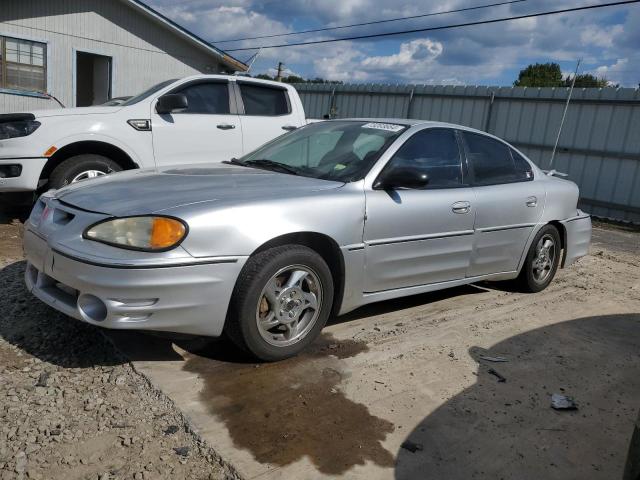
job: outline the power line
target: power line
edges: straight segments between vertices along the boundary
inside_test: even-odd
[[[253,50],[257,48],[279,48],[295,46],[299,46],[337,42],[364,39],[394,36],[413,33],[451,29],[486,24],[491,24],[515,20],[538,17],[571,12],[595,9],[606,7],[637,3],[640,2],[640,0],[627,0],[615,2],[563,9],[509,17],[505,17],[494,19],[423,28],[374,34],[353,36],[349,37],[283,44],[279,44],[254,47],[249,47],[230,49],[225,51],[230,52]]]
[[[435,16],[453,13],[463,12],[482,9],[499,6],[524,2],[528,0],[512,0],[502,2],[475,6],[445,11],[428,13],[424,14],[387,19],[339,26],[332,27],[328,27],[276,34],[241,38],[222,40],[212,40],[211,43],[226,43],[258,39],[279,37],[318,32],[330,31],[334,30],[392,22],[406,20]]]

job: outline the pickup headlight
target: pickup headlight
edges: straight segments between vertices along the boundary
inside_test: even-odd
[[[149,251],[165,251],[178,246],[188,233],[187,225],[178,219],[162,216],[136,216],[102,221],[89,227],[83,234],[83,238],[108,244],[117,247],[134,250]]]
[[[0,124],[0,140],[27,136],[31,134],[40,127],[41,123],[34,120],[19,120],[21,121],[4,122]]]

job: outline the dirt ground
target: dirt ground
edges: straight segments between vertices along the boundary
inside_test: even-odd
[[[15,222],[0,224],[0,479],[89,479],[93,480],[185,478],[203,480],[234,478],[234,474],[219,461],[219,457],[191,431],[182,414],[120,355],[100,331],[59,314],[29,296],[23,286],[24,265],[20,240],[21,224]]]
[[[0,233],[0,480],[26,474],[50,478],[222,478],[233,475],[266,478],[522,479],[622,479],[640,404],[640,232],[600,224],[594,231],[592,254],[558,275],[549,289],[538,295],[523,295],[502,284],[481,284],[371,305],[331,322],[321,340],[305,355],[277,364],[255,365],[223,343],[199,339],[167,340],[129,332],[116,332],[107,336],[117,349],[97,330],[64,318],[28,296],[23,287],[19,225],[3,224]],[[549,406],[553,392],[574,397],[578,410],[556,411]],[[173,449],[182,446],[190,447],[186,459]],[[490,357],[503,357],[507,362],[491,362]],[[233,467],[217,462],[218,454]]]

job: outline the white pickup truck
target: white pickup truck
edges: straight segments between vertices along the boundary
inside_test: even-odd
[[[52,188],[56,189],[73,182],[121,170],[175,164],[220,161],[239,156],[282,134],[306,124],[304,110],[296,90],[290,85],[245,77],[222,75],[199,75],[182,79],[162,82],[118,106],[102,106],[39,111],[30,113],[0,114],[0,192],[26,192]]]

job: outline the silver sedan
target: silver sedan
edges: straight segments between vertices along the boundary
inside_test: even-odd
[[[461,126],[424,121],[351,119],[314,123],[276,139],[244,157],[217,164],[130,171],[82,182],[42,195],[26,224],[24,243],[27,258],[26,281],[28,288],[45,303],[79,320],[107,328],[159,330],[211,336],[226,335],[258,359],[271,361],[297,354],[318,336],[329,316],[343,314],[368,303],[486,280],[512,280],[528,293],[542,291],[552,280],[558,268],[567,266],[587,253],[591,236],[591,218],[577,208],[578,188],[572,182],[545,174],[515,148],[496,137]]]

